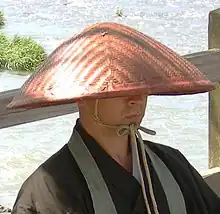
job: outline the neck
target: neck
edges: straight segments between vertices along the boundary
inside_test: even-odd
[[[132,160],[131,151],[129,143],[129,139],[128,135],[120,136],[117,135],[117,131],[116,129],[102,126],[96,123],[92,124],[89,125],[82,120],[81,119],[81,123],[83,127],[89,135],[93,137],[96,141],[105,151],[107,153],[117,162],[123,167],[129,171],[131,171],[132,167]]]

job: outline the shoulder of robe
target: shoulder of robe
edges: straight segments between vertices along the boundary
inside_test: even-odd
[[[14,206],[12,214],[20,214],[27,213],[25,214],[33,213],[31,214],[38,213],[43,213],[47,214],[52,213],[56,214],[57,213],[61,214],[62,213],[68,213],[67,209],[64,204],[66,199],[63,193],[62,188],[62,184],[61,187],[59,181],[62,180],[61,182],[65,183],[67,177],[69,172],[67,169],[71,164],[66,165],[68,161],[68,155],[68,151],[67,147],[63,147],[63,148],[54,154],[38,167],[24,182],[21,187],[16,200]],[[72,200],[77,201],[75,199],[73,196]]]
[[[188,182],[186,181],[192,190],[193,193],[192,194],[193,197],[200,198],[204,203],[204,209],[206,209],[208,214],[220,214],[220,199],[217,195],[206,182],[203,178],[201,174],[191,165],[187,159],[181,152],[177,150],[177,153],[182,162],[186,163],[187,167],[191,173],[192,177],[193,182],[194,180],[194,184],[193,186],[192,182]]]
[[[144,140],[144,142],[150,149],[156,153],[160,152],[158,153],[170,154],[171,156],[174,155],[178,155],[176,154],[180,151],[170,146],[154,142],[146,140]]]
[[[38,168],[33,171],[27,178],[22,185],[21,190],[28,189],[32,189],[32,191],[36,190],[40,190],[41,187],[47,183],[50,183],[51,186],[53,183],[52,174],[51,176],[50,170],[53,170],[55,167],[56,163],[61,162],[62,162],[62,158],[60,155],[60,151],[58,151],[41,164]]]
[[[205,181],[201,175],[192,165],[182,153],[177,149],[173,148],[169,146],[156,143],[149,141],[144,141],[149,147],[154,152],[161,158],[171,171],[174,176],[178,181],[179,185],[183,188],[188,188],[184,190],[189,192],[187,193],[188,199],[186,200],[195,200],[198,205],[208,212],[203,213],[212,214],[220,214],[220,199],[208,185]],[[191,195],[191,199],[189,197]]]
[[[43,181],[44,173],[40,167],[37,169],[25,180],[20,189],[13,207],[12,214],[34,214],[41,213],[41,208],[39,209],[39,205],[41,207],[42,197],[44,199],[45,199],[46,193],[46,191],[41,191],[45,188],[45,183]]]
[[[21,189],[25,189],[30,188],[33,190],[37,190],[39,193],[42,188],[48,187],[46,188],[56,188],[56,183],[62,179],[66,176],[70,176],[74,179],[77,176],[75,172],[76,170],[72,163],[74,161],[71,154],[66,145],[65,146],[55,153],[45,161],[27,178],[23,184]],[[71,175],[69,174],[72,173]]]
[[[162,160],[167,166],[171,171],[175,169],[175,170],[178,169],[178,173],[183,173],[190,172],[189,169],[188,165],[191,165],[182,153],[178,150],[170,146],[157,143],[150,141],[144,141],[145,144]]]

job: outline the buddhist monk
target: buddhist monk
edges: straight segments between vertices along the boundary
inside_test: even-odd
[[[79,115],[69,140],[59,151],[54,154],[34,171],[22,185],[12,210],[12,214],[30,214],[34,213],[45,214],[137,214],[216,214],[220,213],[220,198],[214,193],[196,170],[178,150],[168,146],[142,139],[141,130],[149,135],[156,134],[153,130],[140,126],[145,113],[148,97],[152,95],[183,95],[206,92],[214,89],[214,85],[196,68],[182,57],[164,45],[142,33],[130,27],[113,23],[99,23],[88,27],[80,33],[63,43],[52,53],[41,67],[25,82],[18,95],[14,97],[8,108],[36,108],[55,105],[74,103],[78,105]]]

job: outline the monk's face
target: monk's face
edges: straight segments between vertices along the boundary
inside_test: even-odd
[[[101,121],[105,124],[113,125],[130,124],[134,123],[136,124],[140,124],[144,116],[145,112],[147,97],[145,96],[131,96],[129,97],[112,98],[106,99],[99,99],[98,102],[98,115]],[[87,101],[86,106],[87,104],[89,108],[91,112],[95,113],[95,101]]]

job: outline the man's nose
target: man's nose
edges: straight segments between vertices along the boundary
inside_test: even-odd
[[[132,96],[128,97],[128,102],[129,106],[131,106],[137,104],[141,104],[145,101],[146,97],[147,96],[139,95],[134,95],[136,96]]]

